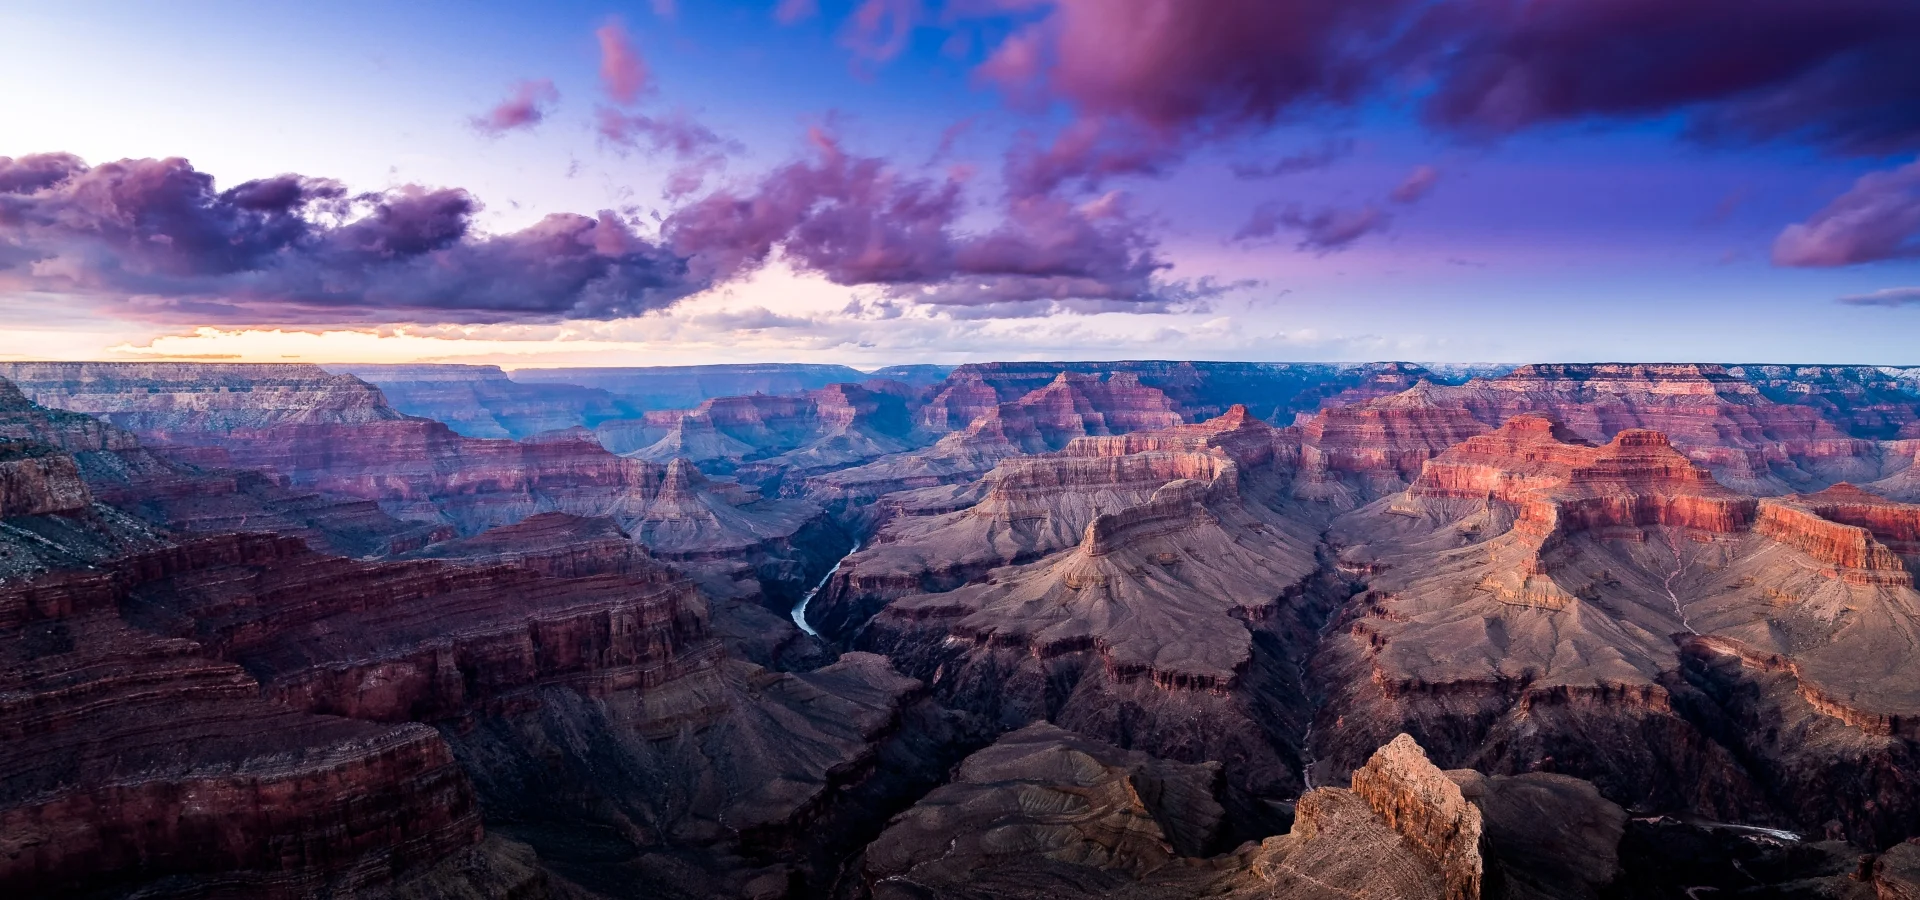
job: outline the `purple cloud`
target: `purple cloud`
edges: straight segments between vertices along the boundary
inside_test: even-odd
[[[683,109],[662,117],[625,113],[617,109],[603,106],[596,110],[596,130],[601,139],[614,147],[626,150],[645,148],[657,153],[670,153],[683,161],[737,149],[737,145],[725,139],[694,119]]]
[[[1405,204],[1412,204],[1424,199],[1438,181],[1439,171],[1431,165],[1419,165],[1389,193],[1389,199],[1396,203]]]
[[[617,104],[630,105],[638,101],[651,87],[650,70],[632,42],[622,23],[617,20],[610,20],[595,31],[601,54],[600,74],[603,86],[609,95]]]
[[[530,128],[543,120],[549,111],[548,107],[558,102],[559,93],[550,79],[520,81],[507,98],[483,115],[469,120],[476,129],[491,135],[498,135],[520,128]]]
[[[905,49],[913,31],[928,14],[922,0],[862,0],[850,16],[842,35],[842,42],[859,59],[875,62],[884,62],[892,59]],[[799,14],[803,9],[790,10],[784,1],[775,11],[782,21],[795,21],[785,16]]]
[[[1318,145],[1301,152],[1284,156],[1270,161],[1251,163],[1235,163],[1229,167],[1235,177],[1248,180],[1280,177],[1325,168],[1353,153],[1356,143],[1352,138],[1328,138]]]
[[[1771,254],[1776,265],[1799,267],[1832,267],[1920,257],[1920,159],[1895,170],[1867,174],[1856,181],[1853,187],[1802,223],[1790,225],[1775,239]]]
[[[1331,207],[1307,211],[1298,206],[1267,202],[1256,207],[1248,220],[1235,234],[1234,240],[1245,242],[1272,238],[1284,230],[1300,233],[1297,249],[1324,254],[1343,250],[1365,235],[1386,229],[1391,224],[1391,216],[1373,204],[1347,208]]]
[[[1920,81],[1920,6],[1905,0],[1836,0],[1814,4],[1796,0],[1572,0],[1543,4],[1521,0],[1457,0],[1434,7],[1419,24],[1402,55],[1432,62],[1438,86],[1425,106],[1428,119],[1449,127],[1492,134],[1589,117],[1643,118],[1682,111],[1702,137],[1756,139],[1799,137],[1852,153],[1876,154],[1920,147],[1920,104],[1914,104],[1911,86]]]
[[[1454,131],[1490,135],[1594,117],[1645,119],[1680,113],[1699,137],[1717,139],[1803,139],[1850,153],[1875,154],[1920,148],[1920,104],[1913,103],[1910,86],[1920,81],[1920,5],[1907,0],[1687,0],[1441,0],[991,0],[973,7],[1014,13],[1020,23],[992,51],[977,75],[1026,107],[1066,104],[1083,124],[1079,145],[1084,153],[1100,146],[1083,140],[1086,130],[1141,136],[1152,153],[1125,154],[1105,146],[1095,176],[1130,158],[1156,168],[1192,146],[1328,109],[1345,109],[1416,86],[1428,121]]]
[[[610,212],[591,217],[556,213],[521,231],[496,235],[477,234],[471,223],[481,204],[464,190],[416,187],[352,195],[337,181],[294,175],[255,180],[218,192],[211,177],[181,159],[127,160],[88,167],[76,157],[55,154],[0,160],[0,289],[79,295],[133,318],[165,322],[275,323],[424,322],[542,322],[570,318],[610,319],[663,308],[707,285],[689,278],[684,260],[636,234]]]
[[[1897,307],[1906,306],[1920,306],[1920,286],[1884,289],[1861,295],[1843,296],[1837,300],[1843,304],[1862,306]]]
[[[1212,289],[1165,281],[1156,241],[1116,194],[1078,205],[1052,196],[1013,197],[1000,224],[980,233],[963,232],[958,224],[967,211],[962,177],[933,178],[900,171],[882,159],[849,154],[830,133],[814,129],[812,157],[781,166],[749,188],[719,191],[669,215],[663,229],[669,248],[686,258],[697,277],[723,281],[762,266],[777,249],[791,266],[843,285],[882,286],[889,297],[949,309],[990,310],[993,315],[1033,315],[1062,309],[1156,311],[1193,305]]]

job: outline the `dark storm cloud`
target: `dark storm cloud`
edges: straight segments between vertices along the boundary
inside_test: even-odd
[[[668,305],[705,285],[689,279],[684,261],[636,234],[615,216],[552,215],[521,231],[496,235],[478,234],[471,223],[480,203],[464,190],[410,187],[353,196],[333,180],[286,174],[217,191],[212,177],[181,159],[126,160],[89,167],[71,155],[44,155],[0,160],[0,288],[80,294],[135,317],[155,320],[230,323],[397,321],[522,322],[629,316]]]
[[[1920,5],[1906,0],[1567,0],[1546,4],[1524,0],[1458,0],[1435,6],[1409,40],[1408,51],[1432,62],[1437,88],[1426,102],[1427,118],[1446,127],[1494,133],[1590,117],[1640,118],[1682,113],[1698,136],[1713,139],[1799,138],[1846,153],[1876,154],[1920,148]]]
[[[1800,139],[1841,152],[1875,154],[1920,148],[1920,5],[1909,0],[1554,0],[998,0],[987,5],[1023,18],[980,67],[978,75],[1024,106],[1065,103],[1079,119],[1040,158],[1059,180],[1158,169],[1197,143],[1390,96],[1418,102],[1427,121],[1450,131],[1488,136],[1586,118],[1645,119],[1680,114],[1698,137],[1716,140]]]

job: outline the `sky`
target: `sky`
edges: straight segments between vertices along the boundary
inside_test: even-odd
[[[0,3],[0,358],[490,362],[512,366],[788,361],[877,365],[1009,359],[1421,360],[1425,361],[1672,360],[1920,364],[1920,3],[1895,0],[824,0],[495,3]]]

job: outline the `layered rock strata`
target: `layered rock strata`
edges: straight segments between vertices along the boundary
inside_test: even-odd
[[[85,574],[0,584],[0,805],[0,883],[28,895],[92,890],[119,894],[152,882],[226,885],[251,896],[294,897],[348,892],[379,885],[474,847],[481,837],[478,805],[466,779],[434,729],[411,723],[386,724],[307,714],[263,696],[255,675],[194,640],[161,636],[128,625],[116,607],[122,592],[109,574]],[[212,548],[138,556],[131,569],[152,572]]]
[[[1075,548],[1024,565],[992,570],[983,583],[893,600],[869,622],[856,644],[885,653],[906,673],[927,679],[947,702],[1012,726],[1042,719],[1176,760],[1223,760],[1233,787],[1247,796],[1285,796],[1298,786],[1288,723],[1300,721],[1302,701],[1286,646],[1323,601],[1310,531],[1239,496],[1237,473],[1230,463],[1210,482],[1175,480],[1159,488],[1146,503],[1093,517]]]
[[[847,635],[891,599],[913,593],[946,591],[982,577],[994,567],[1027,562],[1077,545],[1094,517],[1144,503],[1165,483],[1182,478],[1209,483],[1220,477],[1241,478],[1241,466],[1259,466],[1273,461],[1276,431],[1238,407],[1209,422],[1117,436],[1076,438],[1061,453],[1003,460],[969,492],[916,504],[902,497],[897,514],[859,552],[847,558],[809,608],[825,634]]]
[[[279,473],[291,488],[371,501],[399,520],[443,526],[467,536],[547,510],[612,519],[661,558],[695,565],[723,559],[748,565],[746,592],[765,589],[787,603],[849,543],[816,507],[804,501],[764,499],[735,485],[708,481],[688,465],[660,465],[611,455],[585,431],[566,432],[527,442],[465,438],[436,421],[402,415],[386,405],[378,389],[349,376],[328,375],[317,367],[189,364],[50,364],[14,365],[34,394],[118,422],[167,447],[195,450],[203,461]]]
[[[1481,896],[1480,812],[1410,743],[1384,748],[1351,789],[1321,788],[1301,798],[1292,831],[1213,858],[1197,853],[1222,813],[1210,794],[1218,770],[1153,759],[1042,724],[1016,731],[966,760],[952,783],[933,792],[893,823],[865,854],[865,880],[876,899],[933,896],[1166,898],[1196,896],[1236,898],[1418,898],[1476,900]]]
[[[1343,567],[1366,584],[1315,664],[1330,696],[1317,721],[1350,723],[1338,736],[1325,734],[1327,758],[1351,760],[1389,729],[1404,729],[1422,737],[1446,762],[1498,773],[1550,769],[1590,778],[1619,802],[1735,820],[1841,821],[1857,837],[1901,836],[1895,818],[1859,805],[1886,771],[1904,766],[1911,753],[1895,726],[1920,700],[1898,647],[1911,640],[1920,603],[1901,560],[1867,529],[1822,517],[1822,509],[1899,529],[1897,507],[1868,516],[1858,492],[1842,491],[1825,499],[1757,500],[1729,491],[1655,432],[1626,430],[1601,447],[1579,442],[1544,419],[1520,416],[1490,435],[1468,439],[1426,464],[1412,487],[1339,519],[1331,532]],[[1796,723],[1792,734],[1741,729],[1766,718]]]
[[[579,427],[594,428],[604,422],[627,419],[640,413],[604,390],[561,383],[518,383],[496,366],[407,364],[399,365],[366,365],[326,366],[329,372],[353,376],[379,388],[390,406],[403,414],[437,420],[466,437],[523,439],[543,433]]]

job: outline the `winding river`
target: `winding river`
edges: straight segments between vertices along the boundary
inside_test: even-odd
[[[791,617],[797,626],[808,635],[819,637],[818,633],[807,620],[806,613],[808,606],[817,593],[825,587],[839,570],[847,558],[861,550],[864,545],[864,541],[855,544],[801,599],[792,609]]]

